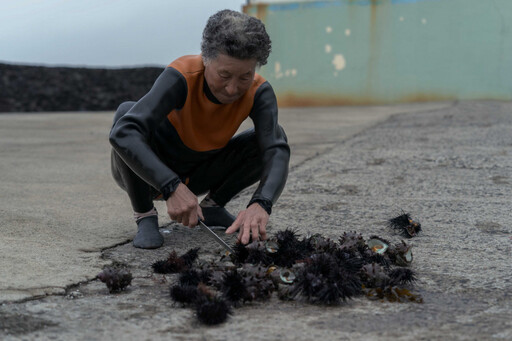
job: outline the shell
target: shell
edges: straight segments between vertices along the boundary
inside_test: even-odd
[[[368,247],[374,252],[380,254],[384,254],[387,250],[389,248],[389,244],[378,238],[371,238],[367,243]]]
[[[267,252],[272,254],[277,252],[279,249],[279,245],[275,242],[270,240],[265,243],[266,250]]]
[[[288,269],[281,269],[280,272],[279,271],[281,281],[286,284],[292,284],[296,278],[296,277],[295,273],[292,270]]]

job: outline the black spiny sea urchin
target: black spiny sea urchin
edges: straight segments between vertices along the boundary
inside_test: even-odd
[[[105,283],[110,293],[120,292],[120,291],[124,290],[127,286],[131,284],[132,278],[132,274],[128,270],[124,269],[119,269],[107,267],[101,272],[96,276],[99,280]]]
[[[241,302],[250,301],[251,297],[244,283],[242,275],[235,269],[228,271],[224,274],[220,289],[224,297],[229,301],[235,304]]]
[[[200,294],[196,285],[179,285],[175,285],[170,288],[170,295],[172,299],[176,302],[184,304],[190,304],[195,302]]]
[[[173,250],[169,255],[167,259],[158,261],[152,264],[153,270],[157,273],[163,274],[176,273],[182,272],[190,268],[198,256],[198,252],[199,248],[191,249],[181,256],[178,257],[176,251]]]
[[[216,297],[205,297],[201,299],[196,302],[196,312],[198,320],[202,323],[208,325],[216,325],[225,322],[231,313],[231,309],[228,303],[223,299],[219,297],[215,296]]]
[[[411,238],[417,235],[421,230],[421,223],[414,221],[408,213],[404,213],[388,221],[389,226],[404,237]]]
[[[399,267],[394,269],[389,272],[389,276],[391,279],[391,283],[394,284],[409,284],[415,281],[416,280],[416,276],[414,271],[410,269],[404,268]]]
[[[234,264],[209,262],[203,264],[198,268],[192,268],[197,255],[197,249],[193,249],[179,258],[174,251],[163,264],[181,273],[175,286],[171,287],[170,294],[174,301],[195,307],[197,317],[202,324],[213,325],[224,322],[231,313],[231,309],[244,303],[259,300],[268,300],[276,290],[280,299],[291,300],[298,298],[313,304],[336,305],[358,295],[365,294],[371,299],[384,299],[394,302],[412,301],[422,303],[421,296],[410,291],[415,278],[415,272],[400,267],[412,263],[411,245],[402,242],[392,245],[389,241],[374,235],[367,241],[357,232],[346,232],[336,241],[318,234],[299,239],[295,230],[288,229],[277,233],[265,242],[255,241],[246,246],[242,244],[234,245],[235,251],[230,258]]]

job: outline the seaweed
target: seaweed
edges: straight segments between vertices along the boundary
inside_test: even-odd
[[[382,288],[373,288],[365,290],[365,293],[368,298],[374,300],[378,299],[382,300],[386,300],[390,302],[396,302],[401,303],[406,302],[423,303],[423,299],[421,295],[417,293],[412,292],[408,289],[398,287],[394,286],[387,286]]]

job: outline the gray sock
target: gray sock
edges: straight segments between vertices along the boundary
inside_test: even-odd
[[[138,231],[133,241],[133,246],[137,248],[148,249],[153,249],[161,247],[163,245],[164,239],[159,231],[158,221],[158,217],[155,215],[151,215],[137,220]]]

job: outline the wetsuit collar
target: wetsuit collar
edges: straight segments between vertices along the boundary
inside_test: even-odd
[[[207,98],[212,102],[216,104],[222,104],[213,94],[210,89],[207,83],[206,78],[204,78],[204,85],[203,90]]]

